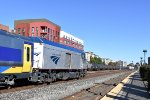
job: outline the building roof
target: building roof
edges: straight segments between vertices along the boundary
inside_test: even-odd
[[[47,19],[43,18],[39,19],[29,19],[17,20],[14,21],[15,25],[13,26],[16,27],[16,24],[21,23],[25,23],[38,22],[47,22],[52,24],[58,27],[60,27],[60,26],[52,22]]]

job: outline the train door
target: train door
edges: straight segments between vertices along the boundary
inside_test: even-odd
[[[23,68],[22,72],[30,72],[31,70],[32,63],[31,62],[31,45],[27,44],[24,44],[24,57],[23,61],[24,59],[23,64]]]
[[[70,53],[66,53],[66,59],[65,62],[66,60],[65,65],[66,68],[70,68],[71,66],[71,54]]]

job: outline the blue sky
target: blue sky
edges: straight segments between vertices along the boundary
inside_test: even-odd
[[[150,42],[148,42],[150,37],[150,0],[1,0],[0,5],[0,23],[7,25],[13,28],[14,24],[14,20],[21,19],[42,18],[46,18],[61,26],[61,29],[84,40],[85,51],[92,51],[101,57],[108,58],[115,60],[121,60],[128,61],[129,64],[132,61],[136,62],[140,60],[140,57],[143,57],[143,49],[148,49],[147,56],[150,56]]]

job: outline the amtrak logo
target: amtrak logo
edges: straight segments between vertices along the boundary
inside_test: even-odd
[[[40,52],[38,53],[34,53],[35,56],[37,56],[41,53]]]
[[[61,58],[56,56],[52,56],[50,57],[55,64],[57,64],[59,59]]]

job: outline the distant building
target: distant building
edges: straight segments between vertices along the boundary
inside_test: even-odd
[[[104,65],[105,63],[105,58],[101,58],[103,63]]]
[[[58,42],[59,42],[60,32],[61,27],[58,25],[46,19],[27,19],[23,20],[15,20],[14,25],[16,31],[16,35],[17,34],[25,36],[37,37],[41,37],[51,41]]]
[[[9,32],[9,27],[4,25],[0,24],[0,30],[5,30],[3,31]]]
[[[107,65],[111,62],[112,62],[114,61],[109,58],[106,58],[104,59],[105,65]]]
[[[91,58],[90,60],[91,56],[92,58],[96,57],[97,58],[101,58],[99,56],[90,51],[89,52],[85,52],[85,57],[88,62],[90,62]]]
[[[117,60],[117,66],[127,67],[127,62],[119,60],[118,62]]]
[[[70,34],[63,31],[61,31],[60,34],[60,43],[68,46],[73,47],[78,49],[83,50],[83,46],[84,48],[83,44],[84,46],[83,40],[80,39]]]
[[[127,62],[125,60],[123,63],[124,68],[125,67],[127,67]]]
[[[90,52],[85,52],[85,56],[87,61],[90,62],[90,58],[94,56],[94,53],[89,51]]]

